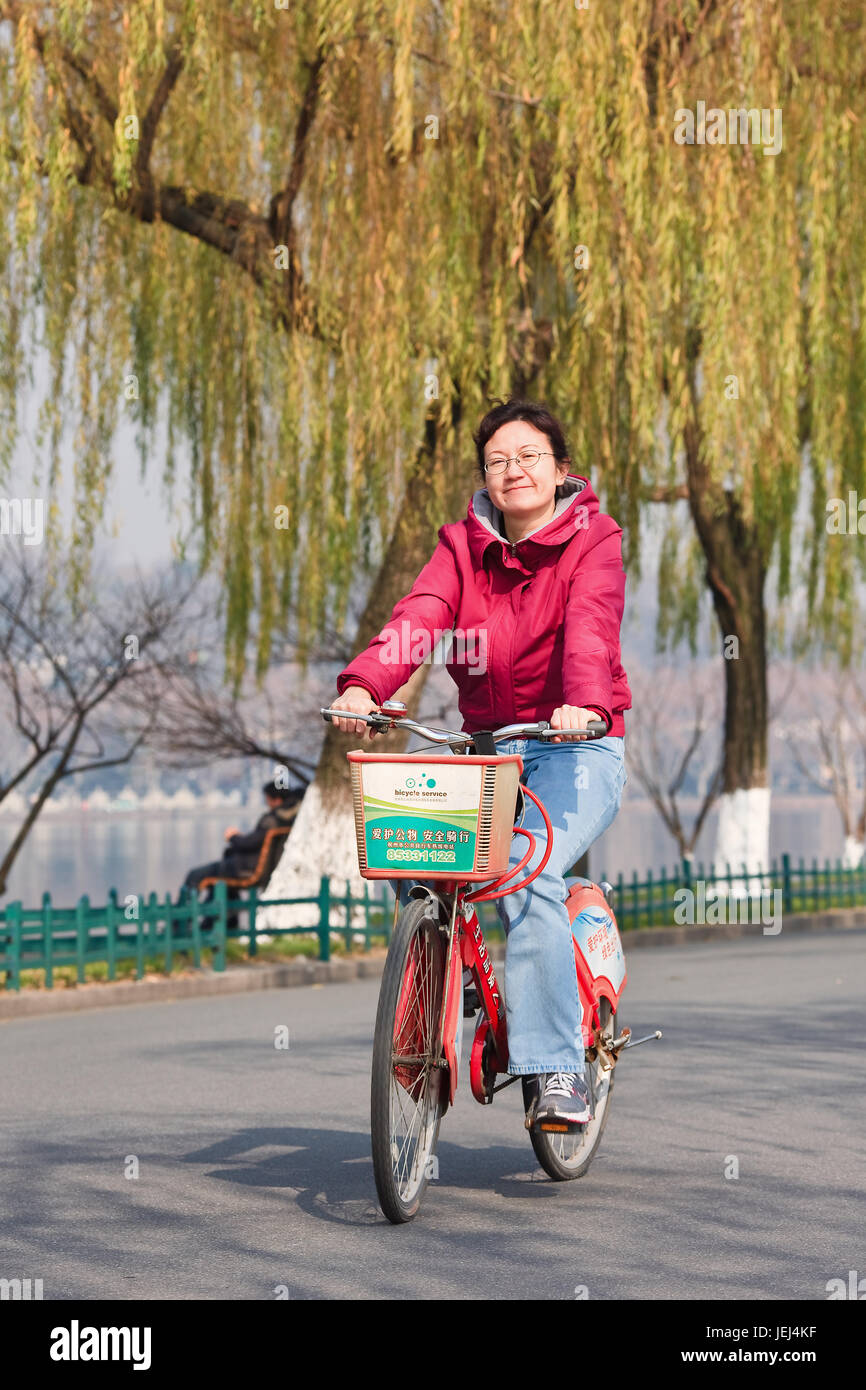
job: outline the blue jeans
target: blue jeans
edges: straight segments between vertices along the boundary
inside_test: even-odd
[[[623,737],[608,736],[602,739],[550,744],[518,739],[497,742],[497,753],[519,753],[524,763],[523,781],[545,805],[553,830],[553,849],[545,869],[528,888],[495,900],[506,934],[505,993],[510,1075],[562,1071],[584,1073],[584,1052],[572,933],[565,905],[567,890],[563,875],[615,819],[626,780]],[[546,836],[539,809],[528,799],[522,826],[537,838],[536,852],[516,882],[538,864],[546,846]],[[526,838],[514,836],[509,866],[517,864],[527,850]]]

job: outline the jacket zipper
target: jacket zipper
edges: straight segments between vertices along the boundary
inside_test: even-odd
[[[501,625],[503,615],[501,610],[498,619],[493,626],[488,629],[487,644],[487,672],[489,699],[491,711],[495,708],[496,701],[494,685],[493,636]]]
[[[514,621],[509,656],[509,670],[511,674],[510,688],[511,696],[511,723],[517,722],[518,718],[515,696],[515,685],[513,677],[514,657],[514,648],[519,625],[519,612],[523,596],[531,581],[527,579],[522,579],[518,587],[517,598],[517,603],[513,611]]]

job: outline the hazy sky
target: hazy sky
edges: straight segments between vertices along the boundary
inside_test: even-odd
[[[109,486],[105,526],[98,547],[109,563],[121,565],[134,560],[147,567],[170,559],[172,534],[189,519],[186,501],[188,462],[185,452],[181,452],[173,504],[170,509],[161,480],[162,448],[157,448],[143,480],[132,425],[118,428],[113,452],[114,468]],[[41,457],[40,476],[45,476],[47,451],[44,447],[38,456],[35,441],[38,406],[48,382],[44,359],[38,358],[33,369],[37,391],[22,390],[19,408],[20,433],[13,458],[12,474],[4,493],[8,496],[42,496],[48,504],[49,494],[45,486],[34,488],[33,480],[37,457]],[[71,517],[73,446],[67,429],[61,445],[62,477],[56,492],[64,517]],[[111,534],[116,527],[117,537]]]

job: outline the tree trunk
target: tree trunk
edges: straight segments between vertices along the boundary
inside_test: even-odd
[[[63,776],[76,745],[86,718],[80,714],[75,721],[59,762],[46,779],[28,810],[26,816],[0,864],[0,894],[6,894],[8,875],[44,805]]]
[[[766,564],[756,529],[745,522],[734,493],[713,485],[701,454],[697,428],[686,434],[686,456],[691,513],[706,561],[706,577],[723,641],[725,660],[725,697],[724,746],[715,861],[717,872],[739,872],[744,864],[751,874],[768,867],[770,794],[767,762],[768,736],[767,656],[764,599]],[[735,897],[761,889],[757,881],[736,880],[730,889]]]
[[[424,438],[415,456],[392,535],[359,624],[356,646],[360,652],[386,623],[396,603],[411,589],[420,569],[432,553],[439,525],[464,502],[472,483],[470,467],[455,467],[448,434],[440,422],[438,404],[433,402],[426,418]],[[267,889],[268,898],[310,896],[317,892],[321,875],[350,881],[355,892],[364,890],[358,871],[354,820],[346,751],[357,744],[328,726],[314,780],[307,789],[288,844]],[[274,908],[262,918],[264,927],[317,922],[318,910],[312,905],[306,908]],[[416,708],[431,666],[422,664],[394,697],[404,699],[412,713]],[[409,735],[389,734],[385,751],[397,752],[404,748]],[[458,431],[460,415],[459,399],[452,409],[452,431]]]

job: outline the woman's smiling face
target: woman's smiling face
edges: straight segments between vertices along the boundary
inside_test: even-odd
[[[492,502],[506,518],[518,523],[539,524],[554,508],[556,487],[567,477],[568,463],[558,464],[553,456],[549,438],[527,421],[517,420],[505,423],[491,436],[484,449],[485,463],[497,457],[510,457],[511,461],[504,472],[492,476],[486,472],[486,487]],[[535,468],[527,471],[515,461],[515,456],[524,448],[540,450],[541,456]]]

